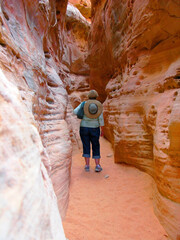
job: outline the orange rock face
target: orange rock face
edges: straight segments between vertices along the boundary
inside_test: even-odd
[[[69,3],[73,4],[73,5],[78,8],[81,13],[86,19],[90,19],[91,17],[91,1],[89,0],[69,0]]]
[[[66,66],[62,64],[65,52],[68,47],[65,48],[66,32],[65,18],[67,1],[52,1],[8,0],[1,2],[0,23],[0,120],[0,153],[2,181],[1,184],[1,213],[0,218],[1,222],[1,226],[0,234],[3,239],[11,238],[12,239],[65,239],[58,208],[62,217],[64,217],[68,203],[68,193],[70,177],[71,155],[72,150],[69,127],[71,123],[69,120],[70,111],[68,109],[69,104],[66,80]]]
[[[179,1],[142,1],[138,0],[134,1],[105,1],[92,1],[92,23],[91,40],[89,45],[90,81],[91,87],[97,89],[100,94],[101,100],[104,101],[105,135],[112,143],[115,153],[115,162],[119,163],[124,162],[135,166],[151,174],[156,179],[155,196],[155,211],[170,237],[172,239],[176,240],[180,234],[180,186],[179,182],[180,176],[180,146],[179,133],[180,125],[179,114],[180,62],[180,40],[179,36],[180,28],[180,6]]]
[[[65,47],[63,58],[62,57],[63,69],[64,69],[62,74],[63,78],[63,82],[66,84],[66,88],[69,95],[69,99],[71,104],[68,105],[68,121],[73,123],[73,128],[70,129],[71,138],[75,142],[80,146],[79,127],[79,121],[76,116],[72,114],[72,110],[85,98],[86,93],[89,89],[89,75],[90,71],[89,66],[87,63],[88,47],[88,39],[90,28],[90,23],[82,15],[78,9],[71,4],[68,4],[67,9],[65,21],[66,31],[66,41],[67,43]]]
[[[31,110],[32,105],[30,99],[32,100],[33,92],[29,92],[27,91],[25,96],[23,96],[20,91],[28,90],[22,81],[21,90],[12,82],[14,81],[23,80],[20,76],[17,78],[14,68],[14,74],[4,69],[5,65],[1,66],[5,72],[0,69],[0,121],[1,125],[0,132],[0,157],[1,163],[0,167],[1,179],[0,218],[1,225],[0,232],[1,239],[57,239],[65,240],[64,232],[62,227],[61,220],[58,210],[56,197],[53,190],[52,183],[43,164],[43,160],[50,161],[50,159],[46,153],[36,126]],[[6,59],[11,60],[10,55],[6,55]]]

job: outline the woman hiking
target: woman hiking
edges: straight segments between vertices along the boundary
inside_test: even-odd
[[[99,141],[100,133],[100,126],[101,128],[104,126],[103,111],[102,113],[103,108],[101,103],[95,99],[99,96],[98,95],[97,91],[93,90],[91,90],[88,94],[88,100],[84,102],[80,103],[78,107],[74,109],[74,114],[78,115],[81,112],[82,116],[78,118],[82,118],[80,125],[80,135],[83,146],[83,156],[85,160],[85,171],[89,172],[90,170],[90,160],[91,154],[90,156],[91,145],[92,143],[92,157],[95,161],[96,166],[95,169],[96,172],[101,172],[102,168],[100,164],[100,145]]]

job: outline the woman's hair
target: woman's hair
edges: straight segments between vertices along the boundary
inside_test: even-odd
[[[91,99],[96,99],[98,96],[98,94],[96,90],[90,90],[90,92],[88,94],[88,98]]]

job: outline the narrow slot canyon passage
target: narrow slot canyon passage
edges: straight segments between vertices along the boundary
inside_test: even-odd
[[[90,163],[91,168],[89,173],[84,171],[84,161],[81,150],[75,147],[73,154],[72,165],[72,171],[70,193],[70,199],[66,217],[63,225],[66,236],[69,240],[163,240],[167,239],[167,235],[154,214],[152,192],[153,179],[147,174],[133,167],[123,164],[114,164],[113,159],[113,151],[110,144],[105,138],[101,137],[101,164],[103,168],[103,172],[97,173],[94,171],[95,165],[93,158]]]
[[[0,177],[1,184],[0,195],[0,240],[180,240],[180,93],[180,0],[159,1],[155,0],[33,0],[2,0],[0,4]],[[104,171],[96,173],[94,159],[90,161],[91,171],[85,173],[79,131],[80,122],[73,110],[82,102],[87,100],[89,91],[93,89],[99,93],[97,99],[103,106],[104,125],[103,129],[104,137],[100,137],[101,147],[101,165]]]

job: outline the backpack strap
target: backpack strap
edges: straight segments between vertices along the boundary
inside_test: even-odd
[[[82,102],[79,109],[77,113],[77,118],[82,119],[83,119],[84,113],[84,108],[85,102],[86,101]]]

